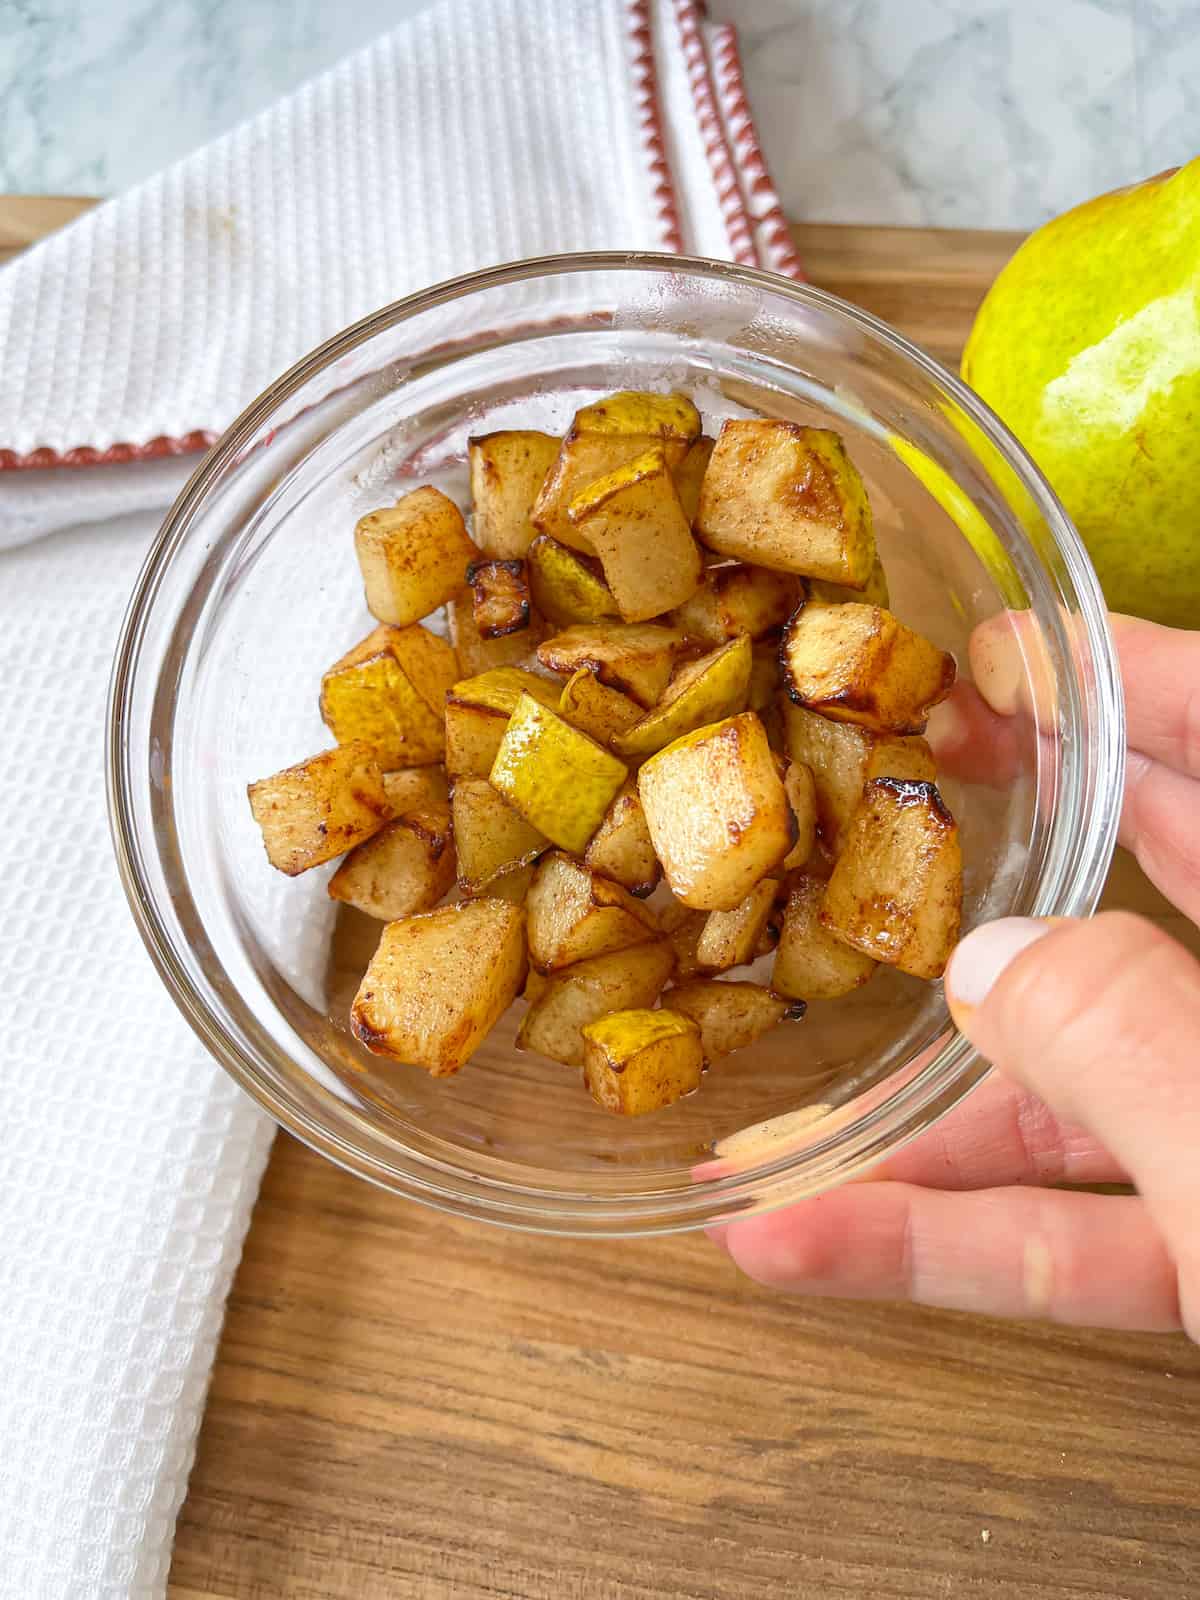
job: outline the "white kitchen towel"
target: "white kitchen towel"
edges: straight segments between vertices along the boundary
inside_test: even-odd
[[[76,522],[111,516],[120,502],[167,505],[200,450],[266,385],[319,342],[381,305],[446,277],[499,261],[569,249],[654,248],[733,258],[795,274],[797,261],[749,119],[732,27],[705,25],[693,0],[600,0],[444,0],[249,123],[27,252],[0,276],[0,547]]]
[[[101,750],[106,678],[125,600],[156,523],[204,443],[286,366],[351,320],[437,279],[505,259],[576,248],[655,248],[723,256],[798,272],[746,107],[732,28],[708,26],[692,0],[443,0],[244,127],[36,247],[0,273],[0,545],[0,659],[7,704],[8,825],[0,838],[0,876],[8,895],[0,930],[0,1089],[0,1595],[6,1600],[110,1600],[161,1595],[225,1300],[270,1139],[270,1125],[195,1043],[143,955],[117,884],[105,827]]]

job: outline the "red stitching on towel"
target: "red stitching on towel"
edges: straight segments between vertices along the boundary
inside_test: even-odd
[[[684,240],[676,193],[668,159],[652,36],[651,0],[629,0],[628,11],[630,37],[633,47],[632,66],[634,97],[644,147],[650,159],[650,172],[653,183],[653,194],[663,247],[674,253],[684,253]]]
[[[761,233],[766,265],[801,281],[805,276],[762,153],[749,109],[734,26],[726,24],[713,29],[713,63],[711,68],[701,26],[705,11],[701,0],[675,0],[675,11],[700,127],[735,260],[754,267],[763,264],[756,240],[756,224]],[[649,156],[655,206],[664,249],[682,254],[685,246],[676,191],[667,152],[652,35],[651,0],[628,0],[634,93],[643,145]],[[119,442],[104,449],[83,445],[61,452],[46,446],[23,453],[0,448],[0,472],[70,467],[78,468],[152,460],[203,453],[219,435],[208,430],[195,430],[178,437],[158,436],[141,445]],[[750,211],[742,188],[743,180],[752,199],[764,203],[756,218]]]
[[[752,218],[745,204],[732,148],[726,136],[702,29],[703,7],[694,0],[675,0],[675,15],[698,120],[732,254],[739,264],[754,267],[763,265],[756,243]]]
[[[23,454],[9,449],[0,449],[0,472],[68,467],[77,468],[150,460],[204,452],[214,443],[218,435],[212,431],[197,430],[178,437],[158,436],[141,445],[116,443],[103,450],[90,446],[78,446],[61,453],[49,447],[40,447]]]
[[[806,277],[760,145],[748,100],[735,27],[724,23],[713,30],[713,59],[717,90],[737,162],[744,177],[752,200],[768,266],[782,274],[804,282]]]

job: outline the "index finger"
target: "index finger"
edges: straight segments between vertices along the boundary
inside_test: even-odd
[[[1120,660],[1125,696],[1130,747],[1181,773],[1200,778],[1200,633],[1174,629],[1117,613],[1110,614],[1110,624]]]
[[[1195,1045],[1200,1033],[1200,964],[1155,926],[1130,914],[1109,912],[1087,921],[1050,924],[1011,918],[977,928],[956,948],[946,974],[946,994],[953,1016],[978,1049],[1004,1073],[1033,1090],[1052,1110],[1090,1130],[1128,1172],[1169,1247],[1178,1268],[1185,1325],[1200,1334],[1200,1240],[1195,1229],[1200,1187],[1200,1076]]]
[[[1128,746],[1181,773],[1200,778],[1200,632],[1174,629],[1113,612],[1108,618],[1124,682]],[[968,651],[977,688],[994,712],[1005,717],[1032,710],[1027,675],[1043,658],[1033,635],[1038,626],[1032,612],[1002,612],[977,626],[972,635]]]

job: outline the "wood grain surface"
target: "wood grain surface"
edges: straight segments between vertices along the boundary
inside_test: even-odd
[[[171,1600],[776,1600],[947,1600],[1194,1600],[1200,1593],[1200,1352],[1181,1340],[1076,1332],[897,1307],[780,1300],[756,1289],[701,1238],[576,1243],[505,1234],[404,1204],[338,1172],[283,1135],[277,1140],[232,1296],[173,1560]],[[812,279],[879,313],[943,359],[952,362],[985,287],[1017,241],[1000,234],[806,226],[795,231]],[[67,220],[83,202],[0,200],[0,254]],[[1185,927],[1123,855],[1106,898]]]

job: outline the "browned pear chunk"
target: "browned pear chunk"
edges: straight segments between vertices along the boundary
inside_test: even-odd
[[[918,978],[939,978],[959,937],[962,905],[962,857],[957,825],[933,783],[879,777],[868,782],[825,892],[821,916],[823,927],[847,945]]]
[[[589,484],[577,493],[568,506],[568,517],[596,552],[621,617],[628,622],[647,621],[683,602],[698,588],[703,572],[701,558],[678,497],[663,449],[657,446]]]
[[[689,599],[675,609],[671,620],[690,637],[712,647],[741,633],[757,641],[785,624],[804,596],[803,581],[794,576],[739,562],[707,569],[702,584]]]
[[[804,873],[791,878],[781,933],[772,973],[772,989],[783,996],[798,1000],[823,1000],[841,997],[866,983],[875,971],[876,961],[846,945],[823,927],[820,916],[826,885],[822,879]]]
[[[466,776],[488,777],[512,715],[524,693],[547,705],[556,705],[561,691],[557,683],[530,671],[512,667],[494,668],[455,684],[446,698],[446,768],[451,777]]]
[[[724,423],[704,478],[696,523],[697,533],[712,550],[768,568],[861,588],[868,582],[876,556],[873,524],[865,486],[836,432],[780,420],[734,418]]]
[[[467,894],[479,894],[501,876],[532,862],[549,848],[549,841],[512,808],[486,779],[462,777],[455,780],[452,797],[452,814],[458,881]]]
[[[383,783],[383,775],[371,747],[361,741],[332,748],[247,787],[251,811],[260,828],[270,864],[291,877],[338,857],[376,832],[395,815]]]
[[[473,595],[473,620],[481,640],[493,640],[529,630],[532,613],[529,586],[525,561],[518,559],[503,560],[491,559],[483,562],[473,562],[467,567],[466,578]]]
[[[687,441],[646,433],[602,432],[583,429],[576,422],[568,431],[531,512],[531,520],[538,531],[588,555],[595,554],[586,534],[569,516],[569,507],[576,495],[591,483],[655,447],[663,449],[670,467],[674,469],[684,460],[689,447]]]
[[[698,509],[701,485],[716,442],[712,437],[702,433],[691,445],[683,459],[675,469],[674,473],[676,489],[689,527],[694,524]]]
[[[587,866],[641,898],[650,894],[661,878],[661,867],[654,852],[641,802],[635,784],[627,782],[613,800],[600,826],[587,846],[584,859]]]
[[[670,988],[664,997],[670,1009],[690,1017],[699,1026],[705,1060],[711,1062],[751,1045],[783,1020],[797,1014],[792,1002],[773,993],[763,986],[749,982],[734,982],[712,979],[699,979]]]
[[[475,540],[486,555],[503,559],[523,558],[536,532],[529,515],[544,480],[557,458],[560,442],[557,437],[533,430],[504,430],[470,438],[467,444],[474,518],[473,525]]]
[[[394,770],[383,774],[383,786],[397,816],[402,816],[410,811],[424,811],[449,809],[449,788],[444,768],[439,765]]]
[[[584,1058],[583,1027],[612,1011],[652,1006],[671,974],[674,964],[674,952],[667,941],[659,940],[583,961],[546,977],[539,975],[532,994],[527,981],[526,995],[531,1003],[517,1036],[517,1048],[531,1050],[568,1065],[581,1065]]]
[[[818,823],[824,838],[835,854],[840,849],[843,835],[861,799],[865,783],[872,777],[889,776],[933,782],[937,771],[929,744],[920,736],[880,735],[850,723],[839,723],[785,700],[784,711],[787,750],[793,762],[806,764],[813,777]]]
[[[464,1065],[520,991],[526,975],[525,911],[518,905],[489,896],[388,923],[351,1007],[351,1032],[370,1052],[424,1068],[434,1077],[450,1076]]]
[[[616,737],[641,720],[643,715],[642,707],[626,695],[601,683],[595,672],[587,668],[581,668],[572,674],[563,687],[559,705],[560,712],[571,723],[603,745],[611,745]]]
[[[385,769],[438,762],[444,753],[444,696],[457,675],[457,660],[449,643],[415,623],[403,628],[381,623],[323,674],[320,703],[322,717],[340,744],[361,740],[370,746]]]
[[[355,533],[355,546],[364,581],[368,608],[381,621],[402,626],[419,620],[450,599],[463,585],[466,568],[480,553],[468,534],[459,508],[440,490],[427,486],[405,493],[394,507],[373,512],[359,520]]]
[[[703,1071],[703,1051],[699,1027],[690,1017],[666,1010],[630,1009],[610,1013],[582,1029],[585,1044],[584,1079],[590,1093],[601,1107],[622,1115],[640,1115],[664,1108],[699,1087]]]
[[[433,908],[447,893],[455,881],[455,858],[448,811],[444,807],[408,811],[348,853],[327,885],[330,898],[355,906],[367,915],[386,922]]]
[[[626,891],[563,853],[555,852],[541,858],[527,899],[529,955],[536,968],[546,973],[600,955],[657,939],[661,935],[653,911]]]
[[[785,790],[761,722],[754,713],[745,712],[684,736],[650,758],[639,771],[638,785],[651,837],[673,895],[686,905],[703,910],[729,910],[738,905],[761,879],[777,868],[792,847],[794,825]]]
[[[547,639],[537,649],[538,660],[549,670],[567,678],[583,667],[593,672],[602,684],[622,692],[646,708],[656,705],[667,685],[676,660],[686,646],[683,634],[677,629],[649,623],[627,624],[601,623],[576,625]]]
[[[707,971],[721,971],[750,962],[755,958],[760,941],[772,915],[780,885],[776,878],[765,878],[755,885],[746,898],[731,910],[710,912],[697,945],[696,956],[700,966]]]
[[[874,606],[849,603],[837,605],[807,605],[793,617],[785,629],[781,651],[781,669],[785,687],[792,701],[833,720],[854,723],[879,733],[918,734],[924,730],[930,710],[948,695],[955,679],[955,659],[901,623],[889,612]]]
[[[539,612],[558,628],[619,616],[617,603],[605,580],[598,560],[542,534],[529,546],[528,567],[532,599]]]

